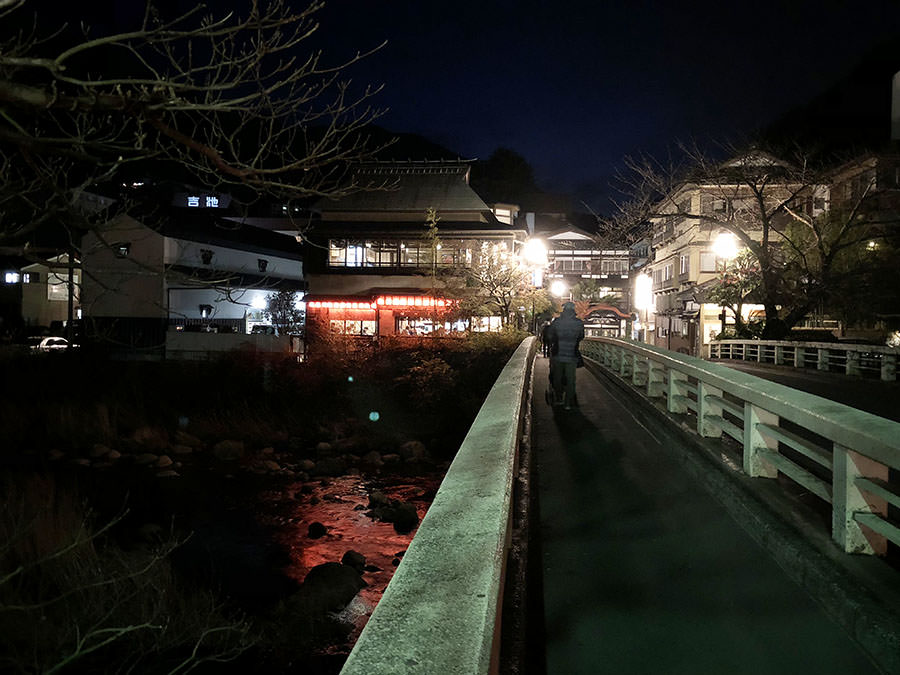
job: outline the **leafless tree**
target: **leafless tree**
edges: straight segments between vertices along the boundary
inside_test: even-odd
[[[341,62],[328,63],[320,50],[310,47],[320,27],[316,18],[324,3],[313,0],[302,10],[283,0],[249,0],[244,12],[213,13],[200,4],[178,17],[165,18],[149,3],[137,27],[116,34],[98,35],[85,26],[76,37],[69,26],[47,29],[54,19],[47,6],[23,0],[0,0],[0,243],[21,243],[50,222],[82,229],[110,216],[109,209],[84,208],[86,195],[95,185],[137,179],[151,162],[183,172],[212,190],[229,191],[245,203],[265,195],[283,200],[338,194],[359,188],[346,171],[347,163],[369,156],[365,127],[381,114],[370,105],[377,88],[353,89],[346,70],[372,52],[359,53]],[[128,200],[118,200],[118,210],[129,208]],[[33,3],[36,15],[25,19]]]
[[[469,285],[478,290],[478,295],[469,299],[478,303],[485,304],[495,313],[501,317],[502,324],[506,325],[513,314],[514,307],[527,296],[529,304],[531,300],[529,293],[533,291],[530,285],[531,273],[527,266],[523,264],[519,258],[508,250],[505,245],[484,243],[475,262],[465,269],[465,277]]]
[[[759,278],[758,294],[765,309],[765,337],[778,337],[812,311],[826,302],[856,270],[849,264],[861,247],[874,240],[881,241],[890,235],[890,225],[898,222],[896,204],[892,210],[876,197],[876,174],[861,162],[817,164],[808,153],[796,152],[786,161],[755,148],[745,152],[733,147],[725,148],[731,159],[722,163],[694,146],[681,146],[683,162],[663,164],[650,158],[626,159],[627,171],[620,177],[627,199],[620,204],[615,217],[603,221],[608,232],[623,232],[626,237],[655,235],[661,239],[679,235],[709,241],[719,232],[730,232],[757,262]],[[855,186],[849,192],[846,188],[849,180]]]

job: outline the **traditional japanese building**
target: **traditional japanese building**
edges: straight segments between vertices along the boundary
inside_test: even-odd
[[[306,277],[309,283],[308,320],[324,322],[334,332],[360,336],[422,334],[434,331],[488,330],[500,326],[499,316],[474,318],[458,315],[446,278],[448,272],[460,272],[476,263],[486,249],[501,249],[515,256],[527,233],[499,219],[469,185],[470,162],[459,161],[377,162],[357,166],[354,179],[357,184],[381,187],[349,194],[340,198],[323,200],[313,207],[319,216],[300,235],[306,243]],[[429,236],[426,221],[431,208],[437,217],[436,232]]]

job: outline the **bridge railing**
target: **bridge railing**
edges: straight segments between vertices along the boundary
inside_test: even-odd
[[[835,542],[846,552],[884,555],[888,541],[900,546],[900,529],[888,519],[888,504],[900,507],[897,486],[889,483],[889,471],[900,469],[900,423],[696,358],[628,340],[605,338],[586,338],[580,347],[584,356],[595,361],[674,415],[686,418],[700,436],[710,439],[732,437],[742,450],[742,469],[750,477],[775,478],[781,473],[831,505],[832,516],[831,533]]]
[[[814,342],[743,340],[715,340],[710,343],[710,357],[714,359],[734,359],[793,366],[799,368],[815,368],[821,371],[842,372],[848,375],[863,376],[876,376],[885,381],[895,381],[897,377],[898,350],[887,346]]]
[[[404,673],[430,673],[480,675],[498,672],[500,619],[507,555],[511,540],[513,487],[518,466],[518,451],[529,400],[530,376],[536,342],[532,336],[520,345],[495,382],[461,446],[401,562],[341,671],[341,675],[400,675]]]

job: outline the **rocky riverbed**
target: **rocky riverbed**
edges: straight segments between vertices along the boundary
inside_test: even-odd
[[[316,672],[332,672],[349,652],[399,564],[442,479],[446,465],[433,462],[425,445],[413,439],[382,453],[372,449],[357,453],[353,440],[337,439],[305,446],[299,439],[282,438],[261,448],[236,439],[205,441],[181,429],[170,436],[159,430],[143,428],[126,438],[79,453],[48,452],[46,459],[58,470],[70,469],[82,475],[79,483],[107,505],[99,507],[111,512],[120,501],[128,503],[128,537],[137,542],[151,542],[174,530],[187,541],[174,553],[174,562],[181,573],[198,584],[211,583],[241,610],[264,621],[293,621],[291,614],[323,614],[328,630],[302,623],[299,629],[317,636],[301,659],[317,663]]]

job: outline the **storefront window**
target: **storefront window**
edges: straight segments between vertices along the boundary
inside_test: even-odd
[[[354,336],[375,336],[376,322],[373,320],[355,320],[331,319],[329,325],[331,332],[335,334]]]

